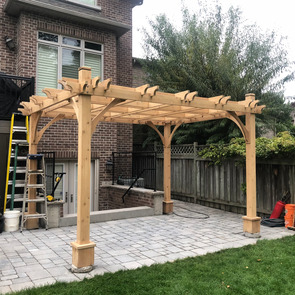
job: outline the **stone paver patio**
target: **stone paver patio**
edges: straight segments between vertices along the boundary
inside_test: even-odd
[[[241,215],[202,206],[175,201],[175,214],[128,219],[91,224],[91,240],[96,243],[94,268],[90,273],[80,274],[70,272],[72,255],[70,244],[76,237],[76,226],[51,229],[47,230],[42,229],[19,232],[3,232],[0,236],[0,293],[4,293],[46,284],[51,284],[61,280],[67,282],[81,280],[85,277],[89,278],[107,272],[114,272],[121,269],[131,269],[156,263],[162,263],[191,256],[201,255],[227,248],[240,247],[249,244],[255,244],[258,239],[245,237],[243,233],[243,224]],[[294,230],[290,231],[282,227],[272,228],[261,226],[261,239],[274,239],[295,234]],[[209,218],[204,219],[205,215],[199,214],[195,211],[208,214]]]

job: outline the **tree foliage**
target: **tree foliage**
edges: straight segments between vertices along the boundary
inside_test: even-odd
[[[259,159],[294,159],[295,155],[295,137],[291,135],[288,131],[285,131],[280,133],[276,136],[271,139],[262,137],[256,138],[256,157]],[[215,164],[219,164],[223,161],[232,158],[237,158],[245,160],[246,156],[246,146],[244,138],[236,138],[232,139],[228,145],[221,144],[213,145],[208,146],[210,147],[205,148],[199,152],[199,156],[206,159],[211,159]]]
[[[217,4],[213,9],[200,2],[200,11],[191,14],[187,9],[183,9],[182,27],[178,29],[165,15],[158,15],[155,20],[150,21],[150,31],[145,30],[145,47],[146,57],[143,64],[147,77],[147,82],[153,85],[159,85],[161,90],[174,93],[185,90],[198,91],[199,96],[210,97],[223,94],[231,96],[232,100],[244,100],[247,93],[255,93],[256,98],[271,107],[258,119],[258,131],[264,131],[268,129],[279,131],[287,130],[291,127],[290,106],[284,104],[284,99],[281,91],[284,84],[293,79],[292,64],[288,59],[287,52],[284,46],[283,38],[278,36],[273,32],[263,33],[258,26],[245,24],[240,10],[232,7],[227,11],[223,13],[221,6]],[[240,130],[228,119],[214,121],[197,123],[181,126],[175,135],[175,143],[188,143],[196,141],[200,143],[221,142],[228,142],[230,138],[240,136]],[[277,120],[273,119],[278,114],[277,109],[279,109],[280,116]]]

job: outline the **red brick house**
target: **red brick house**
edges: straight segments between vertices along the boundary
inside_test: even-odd
[[[77,71],[80,66],[90,66],[94,75],[102,78],[111,78],[114,84],[132,86],[132,7],[142,4],[143,0],[36,0],[32,1],[22,0],[0,0],[0,72],[10,75],[36,78],[36,95],[42,95],[41,90],[46,87],[53,88],[58,87],[57,80],[63,77],[77,78]],[[49,128],[44,135],[38,147],[39,151],[48,151],[55,152],[57,161],[56,172],[67,172],[56,194],[65,201],[63,210],[64,214],[76,213],[77,148],[77,123],[73,120],[62,120]],[[101,183],[111,180],[111,174],[106,168],[106,161],[110,158],[113,151],[132,151],[132,126],[128,124],[120,124],[100,123],[92,138],[91,211],[107,209],[107,201],[99,194]],[[15,48],[7,47],[10,40]],[[42,124],[46,124],[46,120],[42,120]]]

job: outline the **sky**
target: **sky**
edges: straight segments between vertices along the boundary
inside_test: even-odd
[[[288,38],[286,42],[290,60],[295,60],[295,41],[294,18],[294,5],[292,5],[293,0],[283,0],[279,1],[271,0],[219,0],[220,4],[226,9],[231,6],[238,7],[242,10],[244,19],[246,19],[249,24],[256,23],[263,31],[270,30],[274,30],[279,34]],[[136,6],[133,10],[133,57],[144,57],[144,53],[142,49],[142,28],[148,27],[148,19],[154,19],[156,15],[164,13],[179,26],[181,25],[181,13],[182,1],[186,7],[187,7],[193,11],[197,11],[197,0],[144,0],[142,6]],[[295,80],[285,85],[285,96],[295,96]]]

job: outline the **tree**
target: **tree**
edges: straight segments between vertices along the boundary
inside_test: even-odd
[[[284,38],[277,36],[275,32],[262,33],[260,28],[255,25],[245,25],[240,10],[232,7],[224,14],[220,5],[216,5],[213,9],[202,4],[200,12],[190,14],[187,9],[183,9],[183,26],[178,30],[170,20],[164,15],[159,15],[154,21],[150,21],[151,31],[145,30],[145,48],[146,56],[143,67],[147,75],[147,82],[153,85],[159,85],[161,90],[174,93],[186,90],[197,91],[199,96],[208,97],[219,95],[230,95],[233,101],[244,100],[246,93],[255,93],[256,97],[265,104],[280,110],[279,118],[275,109],[269,109],[257,118],[258,133],[269,129],[280,131],[287,130],[291,127],[290,106],[285,104],[281,91],[285,83],[293,79],[292,64],[288,59],[284,43]],[[182,125],[174,136],[176,143],[188,143],[196,141],[200,143],[227,142],[232,138],[240,135],[238,128],[228,119]],[[151,137],[146,141],[155,139]]]

